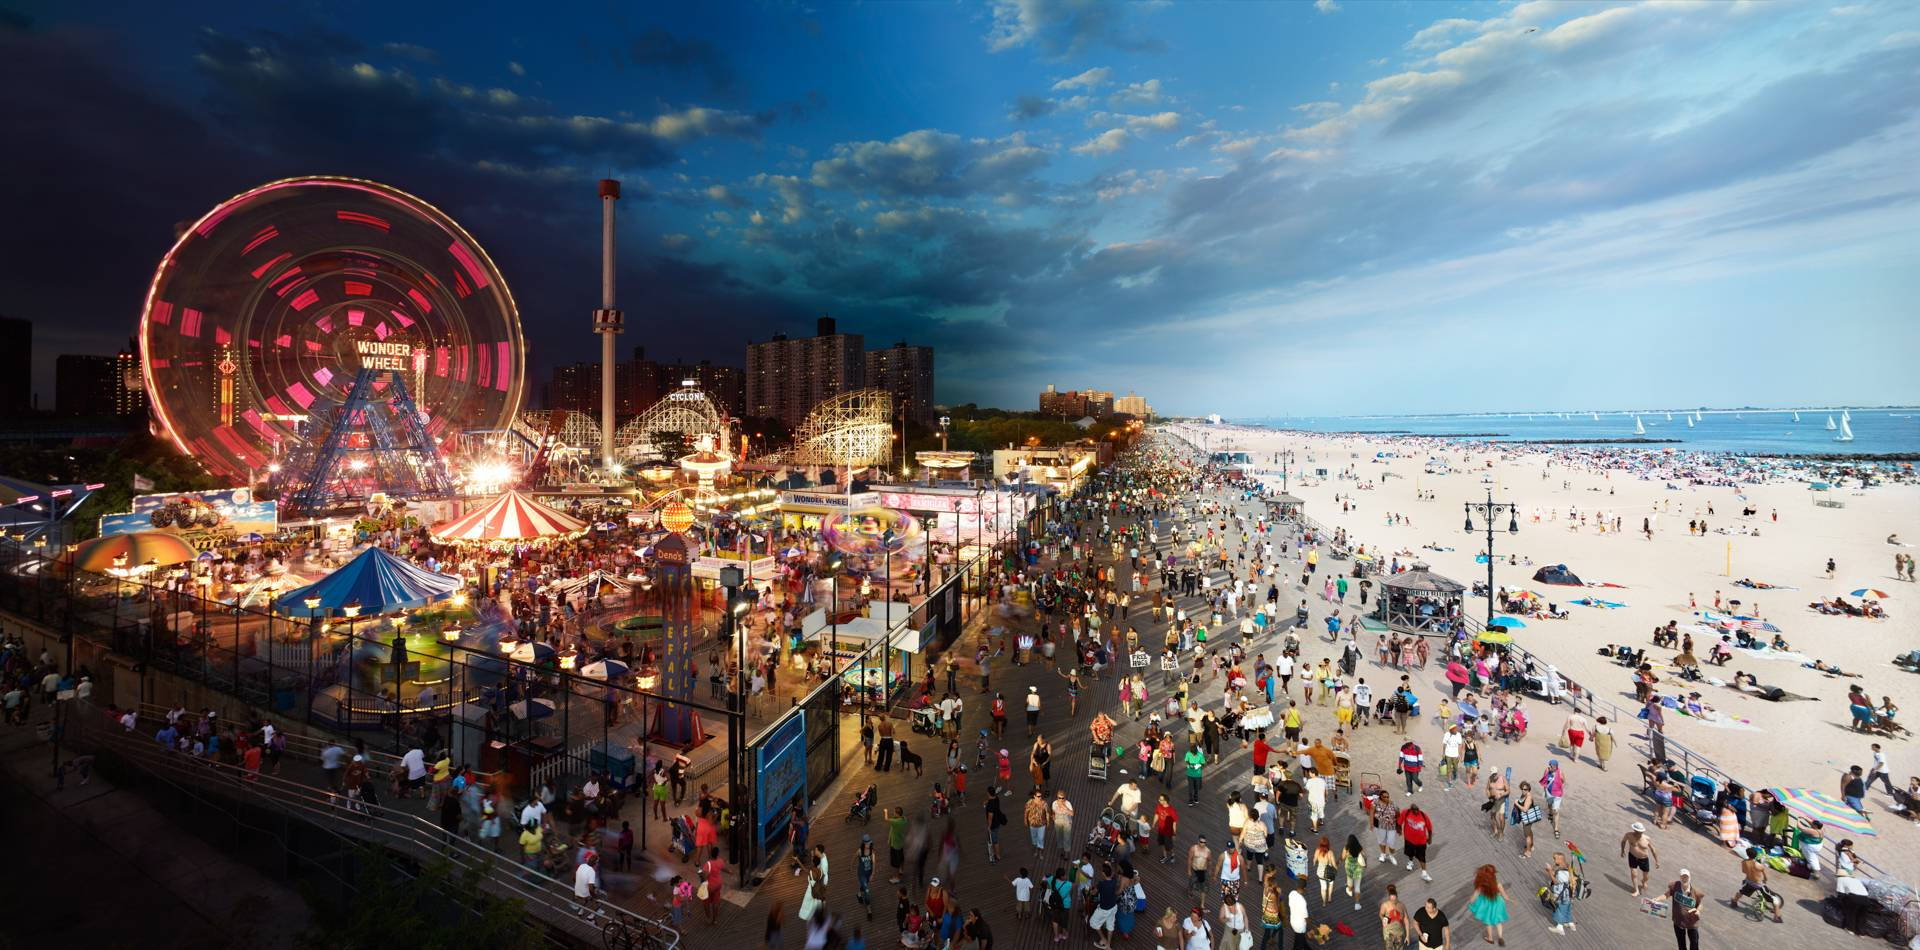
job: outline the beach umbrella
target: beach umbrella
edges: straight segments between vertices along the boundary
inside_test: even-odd
[[[1513,637],[1503,630],[1489,629],[1479,634],[1477,638],[1479,642],[1496,645],[1509,645],[1514,642]]]
[[[1875,831],[1868,820],[1849,806],[1829,795],[1809,789],[1775,787],[1771,791],[1790,811],[1803,817],[1822,821],[1825,825],[1854,835],[1875,836]]]
[[[555,656],[556,652],[552,646],[544,642],[532,641],[527,641],[519,644],[510,656],[514,660],[525,663],[538,663]]]
[[[1487,624],[1490,627],[1502,627],[1508,630],[1524,629],[1527,624],[1516,618],[1504,616],[1495,618]]]
[[[522,700],[511,704],[507,707],[515,717],[524,720],[535,720],[553,715],[555,711],[555,705],[552,701],[544,699]]]
[[[168,566],[190,562],[196,559],[198,553],[177,535],[162,531],[139,531],[109,535],[87,541],[72,549],[71,565],[77,569],[92,572],[103,572],[116,567],[115,560],[124,556],[123,566],[127,569],[136,569],[145,566]]]
[[[1851,591],[1850,596],[1861,598],[1890,599],[1890,594],[1882,590],[1874,588],[1863,588]]]
[[[619,660],[611,659],[601,659],[588,664],[581,668],[580,672],[583,677],[610,680],[618,679],[625,676],[629,671],[627,665]]]

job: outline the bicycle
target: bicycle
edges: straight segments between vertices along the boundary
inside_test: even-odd
[[[1781,919],[1779,912],[1783,902],[1780,896],[1766,886],[1743,885],[1740,893],[1735,900],[1735,907],[1742,912],[1751,920],[1757,922],[1770,917],[1779,923]]]

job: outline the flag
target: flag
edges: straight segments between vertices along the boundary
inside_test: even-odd
[[[131,487],[137,491],[152,491],[157,487],[155,482],[139,474],[134,473],[131,479]]]

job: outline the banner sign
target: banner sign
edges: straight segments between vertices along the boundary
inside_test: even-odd
[[[236,488],[208,491],[139,495],[132,499],[132,511],[101,516],[101,536],[138,531],[163,530],[185,536],[206,531],[237,536],[249,534],[271,535],[278,530],[277,501],[257,499],[250,488]]]
[[[756,749],[757,783],[757,823],[762,849],[785,833],[790,813],[788,807],[796,796],[803,793],[806,779],[805,709],[797,710]]]

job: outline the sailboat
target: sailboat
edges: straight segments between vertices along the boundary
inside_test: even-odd
[[[1799,415],[1796,411],[1792,413],[1792,418],[1795,423],[1801,422],[1800,421]]]
[[[1686,423],[1689,428],[1691,428],[1695,426],[1694,418],[1690,416],[1686,418]]]
[[[1826,420],[1825,429],[1828,431],[1833,431],[1837,428],[1833,416],[1829,414]]]
[[[1840,423],[1840,434],[1835,437],[1834,441],[1839,442],[1850,442],[1855,440],[1850,428],[1849,420],[1843,413],[1843,417]]]
[[[1842,422],[1850,422],[1850,411],[1843,409],[1841,416]]]
[[[1665,417],[1666,421],[1671,421],[1672,417],[1671,412],[1666,412]]]
[[[1646,430],[1640,418],[1636,415],[1635,420],[1635,435],[1646,435]]]
[[[1594,413],[1590,413],[1592,421],[1599,421],[1598,417],[1597,412],[1592,412]]]

